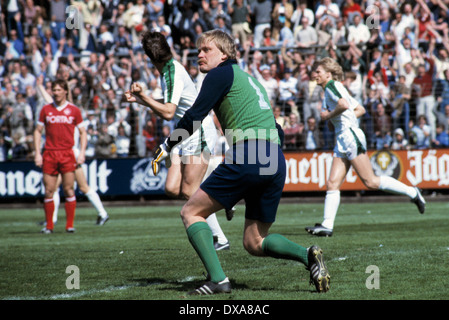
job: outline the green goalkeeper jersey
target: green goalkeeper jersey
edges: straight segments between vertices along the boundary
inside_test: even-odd
[[[191,134],[197,126],[193,123],[200,121],[213,109],[222,127],[222,129],[230,145],[246,140],[257,139],[269,140],[274,143],[280,143],[278,131],[274,117],[266,91],[262,85],[253,77],[241,69],[235,60],[227,60],[209,72],[203,82],[201,90],[193,106],[185,114],[178,124],[176,129],[185,129]],[[171,141],[169,145],[174,145],[180,141]]]

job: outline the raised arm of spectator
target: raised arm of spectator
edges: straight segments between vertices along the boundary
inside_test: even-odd
[[[69,53],[67,57],[68,64],[71,69],[76,73],[80,71],[80,67],[78,65],[75,61],[73,54]]]
[[[43,82],[43,75],[41,75],[36,78],[36,90],[37,94],[41,96],[44,101],[48,104],[53,102],[53,98],[52,97],[45,89]]]
[[[19,12],[16,14],[15,14],[14,18],[16,22],[17,37],[22,41],[24,41],[24,35],[21,20],[21,13]]]

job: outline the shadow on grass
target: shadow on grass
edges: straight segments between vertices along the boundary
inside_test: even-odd
[[[137,282],[137,287],[149,287],[157,285],[161,285],[164,286],[158,289],[161,290],[174,290],[178,291],[187,292],[191,291],[199,287],[204,284],[206,280],[197,280],[187,281],[171,280],[159,278],[149,278],[145,279],[141,278],[142,279],[130,279],[130,281]],[[248,286],[244,284],[240,284],[230,279],[233,290],[248,289]]]

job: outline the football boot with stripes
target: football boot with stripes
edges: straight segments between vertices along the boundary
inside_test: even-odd
[[[330,280],[330,276],[323,259],[323,252],[321,248],[315,245],[308,248],[308,266],[307,268],[310,272],[310,283],[315,285],[316,289],[319,293],[326,292],[329,290]]]
[[[228,278],[225,278],[224,280],[218,283],[217,283],[210,281],[207,282],[198,288],[188,293],[188,295],[210,295],[224,293],[230,293],[231,291],[231,284]]]

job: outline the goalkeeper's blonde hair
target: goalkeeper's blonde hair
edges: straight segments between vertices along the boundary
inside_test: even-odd
[[[197,39],[196,44],[196,48],[200,48],[202,44],[213,41],[218,49],[230,59],[236,59],[237,51],[234,38],[227,33],[218,29],[205,32]]]
[[[316,70],[320,65],[326,72],[330,72],[332,75],[332,79],[338,81],[342,81],[344,78],[344,73],[342,68],[338,63],[338,62],[331,58],[327,57],[324,58],[315,62],[313,66],[313,70]]]

